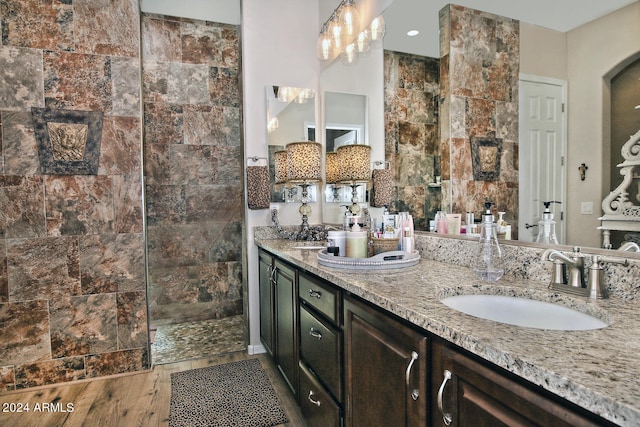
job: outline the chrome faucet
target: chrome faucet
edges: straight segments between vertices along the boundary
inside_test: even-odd
[[[620,246],[618,250],[622,251],[631,252],[640,252],[640,244],[639,246],[636,242],[628,241],[627,241]]]
[[[555,249],[548,249],[543,252],[542,257],[542,261],[553,261],[552,279],[549,287],[555,290],[568,290],[567,287],[574,289],[579,289],[586,288],[584,270],[584,257],[580,252],[580,247],[574,247],[570,257]]]

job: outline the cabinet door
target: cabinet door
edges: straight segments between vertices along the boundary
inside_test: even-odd
[[[432,425],[437,426],[492,426],[602,426],[611,424],[569,404],[537,391],[505,375],[497,370],[480,363],[444,343],[433,343],[432,348]]]
[[[391,426],[427,426],[427,341],[426,337],[380,311],[352,298],[345,298],[344,306],[345,310],[344,322],[345,326],[345,387],[346,395],[345,424],[350,427]]]
[[[259,251],[259,290],[260,312],[260,339],[269,355],[274,356],[275,337],[274,324],[274,305],[275,297],[274,293],[273,270],[273,257],[264,251]]]
[[[296,324],[297,324],[297,281],[296,270],[279,260],[275,260],[274,265],[276,270],[274,275],[275,281],[275,297],[276,305],[275,309],[276,317],[275,315],[276,350],[275,359],[278,366],[293,393],[297,395],[298,353],[299,349]]]

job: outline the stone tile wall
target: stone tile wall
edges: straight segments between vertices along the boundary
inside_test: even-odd
[[[219,318],[243,313],[242,279],[243,160],[240,134],[241,118],[239,79],[240,74],[239,27],[229,25],[144,14],[142,21],[145,177],[148,230],[149,294],[150,320],[154,325]]]
[[[443,208],[455,213],[474,212],[480,214],[484,200],[488,199],[494,202],[496,211],[507,211],[505,219],[514,224],[513,230],[517,230],[518,204],[518,108],[519,46],[519,21],[454,5],[449,5],[440,11],[441,54],[440,89],[440,136],[442,156]],[[474,180],[474,155],[490,163],[493,152],[491,148],[485,148],[479,153],[472,153],[471,142],[473,138],[485,138],[499,141],[502,147],[501,153],[497,160],[500,166],[499,177],[495,180]]]
[[[391,211],[407,211],[412,213],[416,230],[428,230],[428,219],[433,218],[441,203],[440,188],[428,185],[435,182],[435,176],[440,174],[440,152],[438,126],[439,60],[415,55],[390,51],[384,51],[385,145],[385,159],[390,162],[393,170],[396,193]]]
[[[143,228],[139,44],[139,10],[137,0],[98,1],[4,0],[0,3],[2,34],[0,53],[0,391],[141,370],[149,367]],[[57,110],[93,111],[103,114],[103,121],[97,175],[74,174],[71,169],[60,175],[45,175],[41,170],[31,109],[35,107]]]

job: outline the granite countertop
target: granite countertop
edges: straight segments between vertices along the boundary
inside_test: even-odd
[[[469,268],[423,259],[415,266],[394,270],[352,271],[323,266],[318,263],[317,250],[295,249],[301,243],[285,240],[256,240],[257,245],[290,262],[404,319],[425,330],[465,349],[541,387],[615,423],[626,426],[640,425],[640,316],[635,305],[616,297],[595,302],[549,291],[547,282],[517,279],[506,275],[494,283],[481,282]],[[451,309],[439,301],[447,295],[475,293],[520,296],[553,302],[600,317],[611,325],[602,329],[586,331],[566,331],[544,330],[514,326],[477,318]]]

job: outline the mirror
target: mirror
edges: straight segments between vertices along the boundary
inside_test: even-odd
[[[332,128],[341,127],[347,130],[354,127],[356,141],[371,146],[371,159],[372,165],[385,160],[384,136],[383,86],[383,51],[381,42],[373,45],[366,55],[361,55],[357,63],[348,65],[338,60],[326,67],[320,75],[321,107],[320,121],[323,128],[328,130],[327,134],[322,134],[323,143],[331,144],[325,140],[332,138]],[[335,202],[332,193],[323,197],[322,214],[322,222],[328,224],[343,224],[345,210],[342,206],[351,203],[351,187],[344,196],[345,201]],[[366,191],[363,195],[364,186],[359,186],[358,201],[363,202],[366,197]],[[381,218],[382,209],[368,207],[371,214]],[[341,142],[334,142],[334,149]],[[329,146],[326,150],[331,151]]]
[[[607,137],[601,138],[601,133],[608,133],[608,129],[597,129],[584,136],[582,128],[590,129],[589,124],[602,121],[602,110],[607,108],[601,98],[602,87],[598,86],[598,82],[589,86],[579,82],[582,74],[589,72],[594,73],[599,72],[601,76],[607,73],[621,61],[634,54],[640,53],[640,38],[636,35],[638,30],[637,13],[621,13],[615,19],[622,19],[616,26],[616,41],[606,40],[609,45],[616,44],[618,39],[626,39],[625,43],[629,45],[629,37],[620,35],[620,33],[630,33],[635,42],[635,48],[627,46],[617,51],[618,59],[613,63],[611,57],[599,52],[610,51],[600,40],[597,45],[598,49],[589,49],[590,64],[585,63],[577,70],[567,70],[568,56],[575,55],[573,49],[579,49],[581,41],[591,40],[585,33],[593,28],[598,35],[593,38],[606,39],[605,35],[611,32],[612,25],[609,21],[604,29],[598,26],[598,22],[591,22],[573,33],[569,39],[564,32],[548,30],[526,22],[528,18],[521,19],[521,28],[526,28],[529,43],[533,33],[542,39],[547,38],[547,47],[553,46],[553,40],[561,40],[563,46],[567,45],[567,50],[561,53],[545,51],[543,56],[540,51],[534,53],[531,49],[535,44],[525,44],[521,36],[521,73],[525,67],[532,74],[544,75],[546,71],[556,78],[562,78],[567,81],[569,89],[579,87],[579,95],[569,92],[569,102],[568,131],[572,138],[581,135],[579,144],[593,144],[580,148],[569,148],[566,174],[568,202],[563,210],[567,223],[567,244],[600,247],[600,234],[596,227],[600,224],[597,220],[600,211],[599,206],[603,197],[609,192],[608,182],[599,177],[605,173],[598,170],[605,167],[599,157],[608,157],[608,155],[598,156],[602,148],[594,147],[595,141],[608,143]],[[427,22],[434,28],[438,28],[438,18],[437,13],[427,16],[421,13],[422,9],[413,2],[405,0],[395,0],[383,14],[403,12],[404,19],[408,22],[422,21]],[[543,64],[534,64],[530,62],[534,56],[542,56],[547,59],[552,58],[553,54],[564,55],[560,63],[546,69]],[[590,167],[586,181],[581,184],[578,168],[585,161]],[[590,98],[586,104],[579,102],[584,93],[595,92],[597,97],[596,101],[599,107],[593,105],[594,100]],[[592,202],[593,214],[586,215],[581,212],[582,201]],[[373,111],[384,111],[383,102],[378,104],[371,98],[368,107]],[[436,176],[440,174],[437,165],[425,170],[424,174]],[[337,63],[327,68],[323,73],[334,73],[336,79],[334,67],[341,65]],[[425,215],[436,206],[435,202],[431,205],[425,204]],[[373,148],[384,148],[384,138],[378,141],[381,145],[377,147],[371,142]],[[606,64],[596,63],[601,57],[606,57]],[[409,198],[419,198],[423,195],[410,193]],[[572,115],[572,107],[574,112],[580,110],[580,116]],[[437,187],[428,185],[425,193]],[[387,27],[390,32],[391,19],[387,19]],[[619,2],[618,7],[623,6],[631,2]],[[482,197],[478,194],[469,193],[470,197]],[[474,8],[485,9],[476,2]],[[384,63],[385,79],[388,64]],[[378,90],[379,86],[372,86],[373,91]],[[574,143],[575,139],[569,139],[568,144]],[[487,7],[492,7],[491,2],[487,2]],[[425,93],[438,93],[432,90]],[[503,17],[510,14],[502,12]],[[386,80],[381,87],[386,87]],[[636,21],[634,26],[628,24]],[[428,43],[422,39],[421,44]],[[361,93],[369,94],[368,90]],[[575,62],[575,56],[570,59]],[[403,5],[410,6],[403,9]],[[385,50],[387,40],[385,36]],[[437,163],[439,159],[434,155]],[[450,185],[456,185],[453,181]]]
[[[360,144],[368,145],[368,140],[366,132],[367,102],[367,97],[363,95],[332,92],[324,92],[324,139],[327,156],[337,152],[338,148],[345,145]],[[325,203],[338,203],[344,205],[351,202],[354,196],[350,187],[332,182],[331,175],[328,171],[330,167],[328,159],[326,164]],[[357,193],[356,197],[359,202],[366,202],[365,191],[366,186],[362,185],[356,189]],[[341,165],[336,163],[337,173]]]
[[[315,93],[312,89],[278,85],[269,85],[266,89],[268,143],[269,147],[269,164],[271,187],[271,201],[278,203],[295,203],[300,202],[301,192],[298,186],[287,185],[282,178],[277,183],[276,176],[276,153],[284,151],[287,143],[299,141],[315,141],[315,134],[309,130],[315,129]],[[308,188],[310,203],[317,202],[317,185],[313,185]]]

